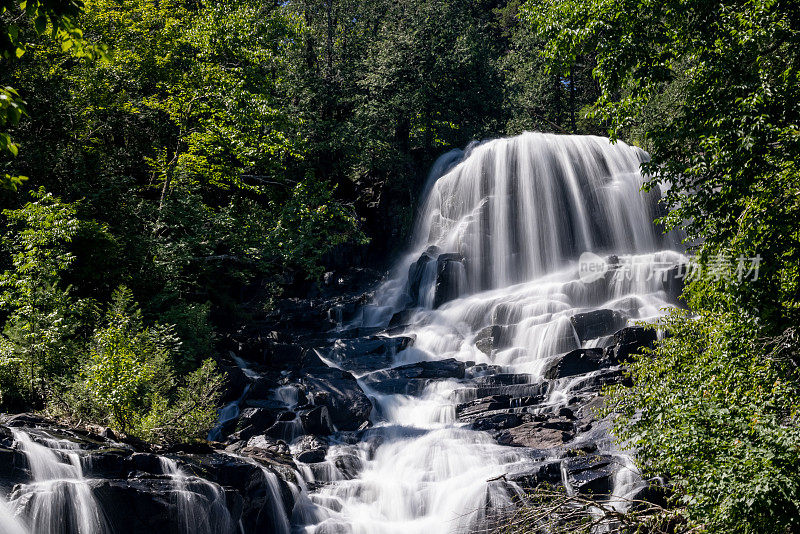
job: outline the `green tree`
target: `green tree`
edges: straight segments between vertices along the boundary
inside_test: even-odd
[[[30,45],[26,36],[30,34],[49,35],[56,40],[64,51],[70,50],[74,55],[95,58],[103,57],[105,49],[102,45],[90,44],[83,37],[82,31],[75,25],[75,20],[81,11],[83,4],[80,0],[56,0],[52,1],[26,0],[3,0],[0,4],[0,67],[5,68],[5,64],[21,57]],[[4,129],[16,126],[26,112],[25,103],[16,90],[10,86],[0,86],[0,128]],[[3,158],[17,156],[19,147],[8,132],[0,131],[0,165]],[[0,172],[0,188],[16,189],[26,177],[20,176],[13,176],[5,172]]]
[[[75,258],[70,249],[71,242],[88,227],[97,225],[76,218],[76,204],[65,203],[43,190],[32,193],[33,199],[18,210],[8,210],[3,213],[12,225],[5,236],[6,246],[11,252],[11,268],[0,274],[0,303],[6,316],[1,358],[5,366],[18,365],[20,382],[10,382],[3,385],[3,402],[18,402],[20,398],[35,404],[43,400],[53,379],[68,373],[75,358],[75,350],[87,315],[91,316],[90,302],[72,297],[69,287],[63,285],[62,275],[73,265]]]

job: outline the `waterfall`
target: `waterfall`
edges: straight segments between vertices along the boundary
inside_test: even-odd
[[[412,339],[413,345],[395,354],[394,365],[455,360],[466,364],[465,376],[432,380],[413,390],[380,382],[386,371],[362,375],[359,381],[374,401],[373,425],[355,446],[345,440],[330,447],[326,462],[338,456],[356,458],[361,468],[354,476],[333,476],[309,496],[319,509],[304,527],[308,533],[395,533],[466,532],[480,526],[491,509],[512,506],[522,493],[514,478],[548,462],[559,462],[565,484],[572,491],[564,457],[545,457],[530,448],[502,446],[485,432],[472,429],[456,417],[456,405],[500,391],[515,398],[541,391],[543,399],[528,411],[522,398],[516,413],[558,413],[586,383],[596,379],[602,371],[546,381],[544,375],[550,363],[571,350],[608,346],[613,332],[636,321],[651,320],[675,304],[665,290],[665,274],[686,260],[670,237],[662,235],[652,222],[658,215],[658,191],[643,193],[640,166],[649,156],[640,149],[598,137],[526,133],[517,137],[490,141],[469,148],[465,155],[449,152],[434,168],[415,224],[411,251],[397,262],[391,275],[352,327],[398,325],[388,331]],[[627,470],[612,477],[614,499],[630,494],[641,483],[629,460],[607,437],[599,440],[599,454],[616,457]],[[600,263],[599,275],[585,276],[584,258]],[[582,324],[579,319],[595,312],[604,322]]]
[[[176,461],[161,455],[158,459],[163,473],[173,481],[173,491],[177,505],[179,532],[183,534],[232,534],[240,530],[234,522],[227,507],[225,493],[219,485],[200,478],[191,476],[181,469]]]
[[[9,507],[14,511],[14,515],[25,517],[32,533],[72,532],[83,534],[108,532],[107,522],[93,494],[89,482],[84,478],[78,444],[66,440],[58,439],[44,432],[37,433],[35,441],[29,432],[11,428],[16,443],[27,459],[32,478],[31,483],[19,485],[10,496]]]

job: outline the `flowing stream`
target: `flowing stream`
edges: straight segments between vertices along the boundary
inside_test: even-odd
[[[355,445],[344,440],[330,447],[326,463],[303,468],[307,480],[323,483],[310,493],[314,513],[305,513],[305,531],[319,533],[397,534],[463,532],[480,526],[495,507],[509,507],[522,492],[512,475],[529,472],[547,458],[528,448],[501,446],[485,432],[472,430],[456,418],[456,405],[484,396],[487,384],[495,384],[522,395],[544,381],[543,370],[557,356],[578,348],[607,346],[610,337],[577,332],[570,317],[593,310],[612,310],[619,326],[656,317],[673,304],[664,291],[664,273],[686,259],[672,248],[678,248],[651,223],[657,215],[659,192],[642,193],[643,178],[638,168],[648,155],[639,149],[597,137],[527,133],[517,137],[490,141],[470,148],[466,154],[448,153],[435,165],[416,222],[412,251],[398,262],[390,279],[379,289],[373,302],[350,327],[387,326],[394,315],[404,327],[389,328],[390,334],[412,337],[413,345],[395,354],[393,366],[452,358],[467,363],[466,377],[429,380],[422,389],[393,391],[373,375],[363,373],[359,380],[374,402],[373,425]],[[611,439],[600,437],[601,452],[618,457],[611,498],[622,500],[642,483],[628,456],[616,449]],[[551,381],[537,411],[556,412],[591,375]],[[590,250],[589,258],[615,268],[597,277],[586,276],[577,260]],[[494,348],[481,347],[481,336],[494,327]],[[354,476],[341,468],[345,463],[359,466]]]

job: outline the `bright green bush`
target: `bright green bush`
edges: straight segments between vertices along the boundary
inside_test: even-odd
[[[665,318],[660,325],[668,335],[653,351],[637,358],[629,367],[634,380],[631,388],[617,386],[609,391],[608,409],[622,413],[614,428],[618,436],[637,449],[640,463],[646,472],[653,475],[668,474],[674,487],[675,504],[700,531],[727,533],[773,533],[795,531],[800,525],[800,430],[797,419],[800,400],[797,371],[800,345],[792,329],[779,338],[763,338],[758,322],[733,313],[692,315],[677,310]]]
[[[130,290],[123,287],[116,290],[102,327],[97,329],[90,344],[89,354],[81,369],[79,379],[68,387],[70,403],[65,409],[73,415],[104,423],[121,432],[151,441],[174,441],[203,437],[214,424],[222,385],[222,379],[213,361],[207,358],[196,370],[179,381],[174,371],[173,360],[178,353],[180,344],[171,327],[156,326],[144,327],[140,311],[134,302]]]

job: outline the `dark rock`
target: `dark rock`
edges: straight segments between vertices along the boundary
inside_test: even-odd
[[[543,484],[555,485],[561,482],[561,460],[551,460],[538,463],[530,472],[514,474],[508,477],[508,481],[516,483],[525,490],[531,491]]]
[[[434,300],[433,307],[438,308],[443,304],[459,297],[461,293],[465,275],[464,260],[460,254],[443,254],[437,257],[437,275],[435,285]]]
[[[566,465],[569,481],[573,488],[582,494],[609,494],[613,488],[613,478],[616,462],[613,457],[600,455],[585,455],[568,459]]]
[[[409,267],[408,281],[407,289],[410,300],[409,307],[415,307],[419,305],[419,296],[420,286],[426,270],[431,262],[434,262],[440,250],[436,247],[432,246],[422,254],[418,260]]]
[[[502,430],[512,428],[518,426],[522,423],[522,419],[517,414],[511,413],[502,413],[484,417],[480,417],[474,420],[471,427],[475,430],[487,431],[492,430]]]
[[[7,426],[12,428],[23,427],[35,427],[48,426],[53,424],[53,422],[35,415],[27,413],[22,413],[5,417],[1,422]]]
[[[283,369],[300,363],[303,352],[303,348],[301,346],[294,344],[270,342],[266,343],[264,354],[264,364],[275,369]]]
[[[144,472],[155,475],[163,474],[163,465],[158,455],[147,453],[135,453],[126,458],[126,467],[131,471],[135,471]]]
[[[582,342],[603,336],[612,334],[621,328],[624,327],[627,321],[627,316],[619,312],[606,309],[597,310],[578,314],[571,317],[570,320],[578,337]]]
[[[337,456],[334,460],[334,464],[345,477],[349,479],[354,479],[363,468],[363,464],[360,458],[353,454],[345,454]]]
[[[271,426],[278,418],[278,411],[266,408],[244,408],[239,415],[238,428],[252,427],[257,431],[262,431]]]
[[[414,308],[409,309],[405,309],[395,313],[390,320],[388,327],[390,328],[398,326],[406,325],[410,324],[412,318],[418,313],[418,309]]]
[[[364,383],[377,391],[384,393],[393,393],[412,394],[420,392],[430,380],[453,378],[464,379],[466,364],[453,358],[444,360],[432,361],[425,361],[373,372],[361,378]]]
[[[178,497],[175,493],[175,487],[169,479],[145,479],[123,480],[112,479],[95,482],[93,492],[106,514],[106,518],[110,524],[109,530],[119,534],[147,534],[157,532],[178,532],[181,519],[177,505]],[[230,528],[227,532],[236,532]],[[228,522],[236,523],[228,518]]]
[[[507,346],[509,339],[509,331],[508,327],[499,325],[493,325],[484,328],[475,335],[475,345],[479,350],[489,356],[495,351]]]
[[[499,432],[496,437],[497,441],[502,445],[525,447],[536,449],[551,449],[561,447],[566,442],[572,439],[574,434],[554,428],[549,428],[544,426],[540,423],[530,422],[511,428]]]
[[[339,430],[356,430],[368,423],[372,405],[369,399],[361,389],[351,373],[333,368],[316,368],[306,374],[301,378],[314,405],[319,406],[326,406],[333,422]]]
[[[396,354],[413,343],[413,338],[407,337],[370,336],[372,337],[347,340],[337,340],[330,354],[330,358],[336,362],[341,368],[351,371],[362,372],[385,368],[391,365]]]
[[[664,289],[669,298],[678,303],[686,306],[686,303],[682,295],[685,285],[686,276],[688,267],[687,265],[676,265],[667,271],[663,279]]]
[[[298,451],[296,455],[297,460],[306,463],[316,463],[324,461],[328,450],[328,443],[316,436],[307,435],[302,437],[296,445]]]
[[[278,387],[278,383],[271,379],[266,377],[258,377],[252,384],[246,396],[246,399],[270,399],[272,396],[272,391]]]
[[[556,379],[585,374],[600,369],[604,362],[603,355],[603,350],[598,348],[590,348],[586,349],[576,349],[560,357],[547,366],[542,375],[547,379]]]
[[[300,413],[300,417],[305,433],[324,436],[329,435],[335,432],[335,428],[326,406],[318,406]]]
[[[503,409],[511,407],[511,400],[509,396],[505,395],[496,395],[482,398],[466,403],[460,404],[456,407],[456,413],[459,420],[465,421],[469,421],[482,414],[491,411]]]
[[[607,349],[607,354],[617,362],[622,363],[629,361],[633,354],[640,354],[642,348],[652,348],[657,340],[657,334],[656,329],[638,326],[624,328],[615,333],[613,338],[615,344]]]
[[[84,471],[90,474],[94,478],[124,478],[131,469],[128,459],[132,455],[132,451],[121,449],[113,449],[111,450],[97,451],[83,456],[82,461]]]

